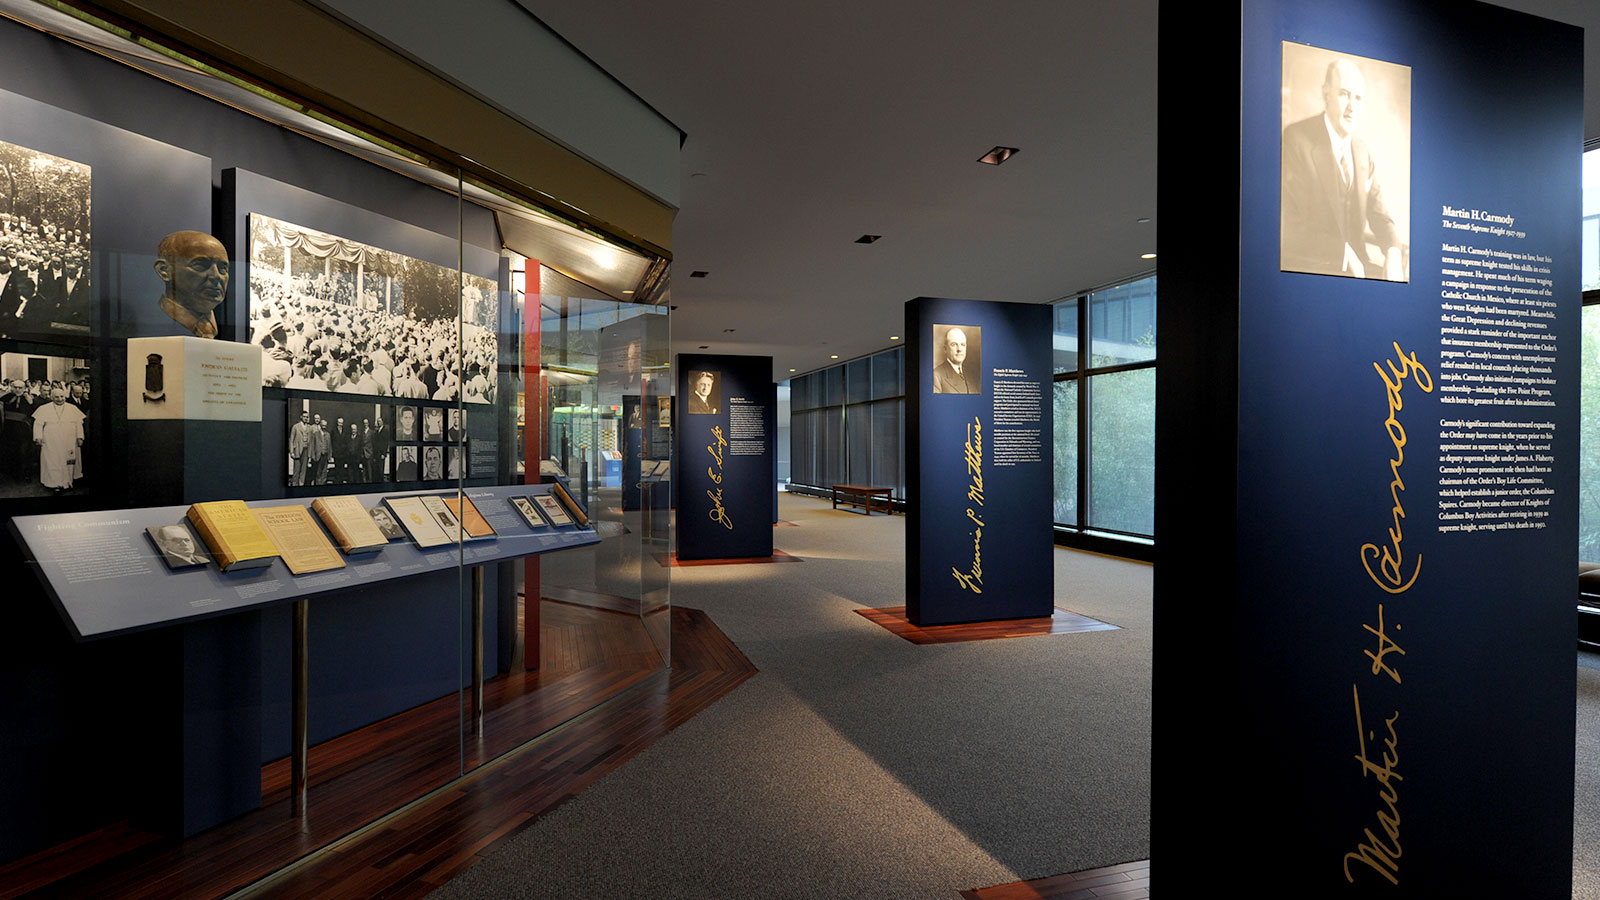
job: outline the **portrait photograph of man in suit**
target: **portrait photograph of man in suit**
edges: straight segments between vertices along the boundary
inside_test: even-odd
[[[933,390],[935,394],[979,394],[983,389],[981,359],[981,330],[978,326],[934,324],[933,329],[933,351],[930,355],[933,365]]]
[[[1283,42],[1280,225],[1280,270],[1402,282],[1409,281],[1410,67],[1291,42]]]
[[[689,382],[691,390],[689,398],[688,413],[693,414],[716,414],[720,412],[721,393],[720,388],[720,372],[702,370],[692,373]]]

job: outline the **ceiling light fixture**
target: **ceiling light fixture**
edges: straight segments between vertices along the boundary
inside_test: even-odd
[[[882,235],[868,234],[864,234],[853,242],[860,244],[871,244],[881,239]]]
[[[708,272],[704,270],[695,270],[690,273],[689,278],[704,278],[708,276]]]
[[[977,160],[981,163],[997,166],[1005,162],[1018,152],[1020,148],[997,146]]]
[[[794,368],[790,368],[788,371],[791,373],[798,371]]]
[[[891,336],[889,340],[894,341],[900,340],[900,336]]]
[[[836,354],[830,356],[831,359],[837,359],[840,357]]]
[[[1141,255],[1141,259],[1149,260],[1156,258],[1157,254],[1153,252],[1149,252]]]
[[[1147,224],[1151,222],[1151,218],[1147,217],[1139,217],[1136,221],[1137,224]]]
[[[703,350],[705,349],[709,349],[709,345],[699,345],[698,348]]]

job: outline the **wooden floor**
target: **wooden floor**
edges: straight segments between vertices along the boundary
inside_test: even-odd
[[[468,708],[464,698],[446,697],[311,748],[308,813],[298,820],[289,815],[287,760],[263,767],[263,807],[187,840],[163,838],[118,825],[0,867],[0,900],[18,897],[147,899],[222,897],[252,884],[250,897],[420,897],[458,874],[498,843],[574,795],[749,678],[755,668],[701,611],[672,608],[672,667],[664,669],[637,616],[547,601],[540,609],[545,668],[538,672],[495,678],[486,685],[483,728],[462,740],[459,725]],[[437,793],[374,826],[384,813],[431,790]],[[261,880],[300,859],[286,874]]]
[[[1022,882],[1016,882],[982,889],[962,891],[959,895],[966,900],[1138,900],[1149,897],[1150,860],[1143,860],[1123,864]]]
[[[1085,616],[1058,609],[1050,617],[1043,617],[921,627],[907,620],[904,606],[888,608],[854,610],[859,614],[889,631],[915,644],[939,644],[1045,635],[1055,635],[1114,630],[1118,627]]]

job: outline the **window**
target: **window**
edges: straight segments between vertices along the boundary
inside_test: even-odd
[[[1055,513],[1058,529],[1074,533],[1095,533],[1116,537],[1149,538],[1153,536],[1156,287],[1155,275],[1057,302],[1054,320]]]
[[[905,499],[902,446],[904,425],[904,389],[901,347],[792,378],[791,383],[791,485],[825,488],[841,482],[894,487],[896,498]]]

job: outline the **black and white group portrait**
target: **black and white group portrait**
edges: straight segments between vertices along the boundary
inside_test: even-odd
[[[720,372],[708,370],[698,370],[690,373],[689,379],[690,393],[688,401],[688,414],[715,414],[721,412],[721,397]]]
[[[372,484],[390,480],[388,460],[390,448],[394,441],[391,406],[373,403],[292,399],[288,403],[287,453],[288,457],[288,486],[335,484]]]
[[[249,254],[250,340],[264,349],[264,385],[375,396],[491,404],[495,398],[498,291],[490,280],[351,240],[254,213],[249,215]]]
[[[932,362],[933,390],[934,394],[980,394],[983,390],[981,359],[981,328],[977,326],[934,324],[933,329],[933,352],[929,355]]]
[[[1409,278],[1411,67],[1286,41],[1282,44],[1282,140],[1280,212],[1280,267],[1283,271],[1406,282]]]
[[[90,166],[0,140],[0,337],[43,336],[57,337],[90,335],[92,307],[90,237]]]
[[[91,435],[87,426],[92,410],[90,371],[87,359],[22,353],[0,353],[0,470],[0,497],[42,496],[84,492],[86,473],[84,461],[85,447]]]

